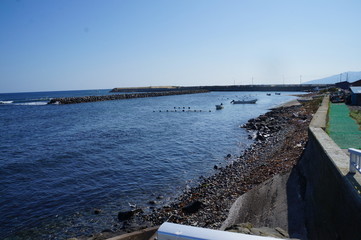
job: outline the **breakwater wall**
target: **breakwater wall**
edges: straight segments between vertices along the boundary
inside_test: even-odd
[[[170,91],[154,92],[142,93],[122,94],[118,94],[99,96],[87,96],[81,97],[59,98],[55,98],[51,100],[48,104],[72,104],[90,102],[104,101],[115,100],[119,100],[137,98],[157,97],[164,96],[177,95],[190,94],[205,93],[210,91],[198,89],[196,90],[192,90]]]
[[[192,90],[197,90],[220,91],[312,91],[316,89],[321,89],[334,86],[333,84],[267,84],[263,85],[230,85],[208,86],[179,86],[157,87],[148,87],[126,88],[115,88],[110,91],[112,92],[156,92],[169,91]]]
[[[361,200],[360,189],[361,177],[360,173],[352,174],[349,173],[349,157],[344,151],[340,149],[324,130],[326,126],[326,122],[328,107],[328,96],[323,101],[322,105],[314,116],[309,128],[309,140],[303,156],[297,166],[302,180],[302,190],[301,195],[304,200],[305,205],[306,225],[308,233],[308,238],[313,240],[324,239],[361,239]]]

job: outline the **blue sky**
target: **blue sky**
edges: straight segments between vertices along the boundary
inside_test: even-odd
[[[117,87],[175,85],[180,86],[210,85],[250,84],[253,76],[254,84],[264,84],[299,83],[302,74],[302,82],[332,75],[347,71],[361,71],[361,33],[359,24],[361,23],[361,0],[312,0],[297,1],[285,0],[218,0],[128,0],[0,0],[0,92],[43,91],[89,89],[103,89]]]

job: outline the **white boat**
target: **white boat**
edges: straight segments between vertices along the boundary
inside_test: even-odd
[[[256,103],[258,99],[251,99],[249,100],[232,100],[231,103],[234,104],[254,104]]]
[[[313,99],[310,97],[301,97],[303,98],[298,98],[297,101],[301,103],[303,103],[311,101]]]
[[[216,105],[216,110],[220,110],[224,108],[223,104],[219,104],[221,105]]]

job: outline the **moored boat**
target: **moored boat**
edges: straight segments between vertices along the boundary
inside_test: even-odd
[[[297,101],[301,103],[308,102],[312,100],[312,98],[310,97],[301,97],[303,98],[298,98]]]
[[[231,103],[234,104],[254,104],[256,103],[258,99],[251,99],[249,100],[232,100]]]
[[[221,103],[220,105],[216,105],[216,110],[220,110],[224,108],[223,104]]]

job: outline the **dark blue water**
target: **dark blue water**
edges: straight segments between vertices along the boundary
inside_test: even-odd
[[[15,105],[46,105],[50,100],[54,98],[69,97],[90,96],[109,95],[115,93],[110,93],[110,89],[103,89],[99,90],[88,90],[66,91],[62,91],[42,92],[38,92],[26,93],[28,92],[20,93],[6,93],[0,94],[0,105],[10,105],[8,104]]]
[[[51,98],[65,96],[97,95],[108,94],[107,90],[6,94],[0,94],[0,124],[1,128],[0,155],[0,238],[18,239],[25,238],[60,239],[77,235],[88,234],[108,228],[116,223],[116,216],[118,211],[129,208],[130,203],[146,209],[149,200],[155,200],[158,195],[165,196],[164,202],[170,200],[188,186],[196,183],[200,176],[206,176],[214,173],[213,166],[229,164],[235,157],[241,155],[244,149],[251,144],[246,131],[239,127],[249,119],[264,113],[270,108],[295,98],[287,94],[267,96],[264,92],[245,93],[241,92],[215,92],[200,94],[147,98],[65,105],[43,105]],[[257,104],[231,105],[230,100],[250,95],[259,99]],[[215,104],[222,103],[226,106],[223,110],[215,111]],[[102,210],[101,214],[94,216],[94,208]],[[229,159],[224,158],[228,154],[235,156]]]

